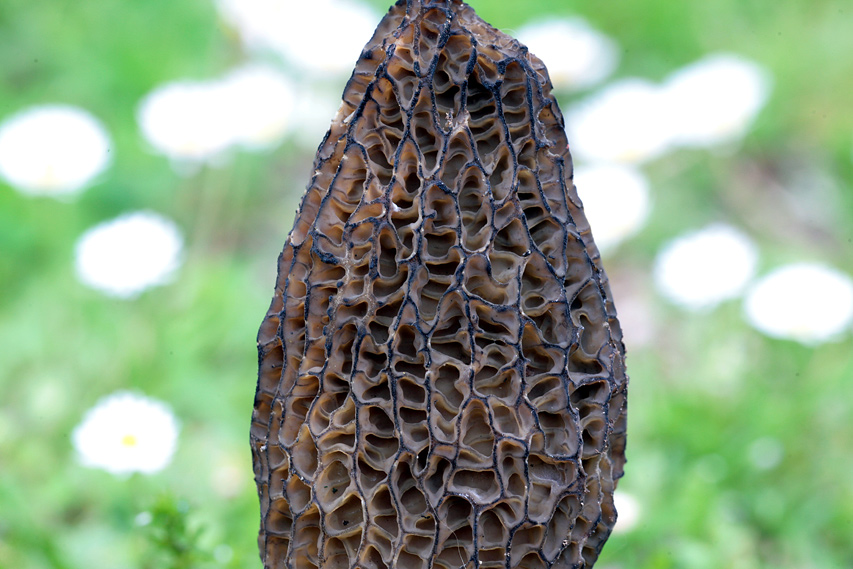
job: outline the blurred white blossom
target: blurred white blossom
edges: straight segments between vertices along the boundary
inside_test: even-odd
[[[44,105],[31,107],[8,118],[0,126],[0,176],[21,192],[32,195],[67,195],[80,190],[91,183],[96,176],[104,171],[110,161],[110,139],[103,125],[87,112],[75,107],[63,105]]]
[[[523,27],[517,33],[518,39],[546,64],[553,84],[557,89],[577,90],[586,88],[598,83],[610,75],[617,66],[619,58],[618,47],[614,41],[594,29],[582,18],[569,18],[536,21]]]
[[[124,475],[136,472],[148,474],[158,472],[168,465],[175,450],[179,428],[176,419],[170,409],[163,402],[128,392],[119,392],[102,399],[87,412],[83,420],[73,431],[72,440],[80,461],[86,466],[100,468],[116,475]]]
[[[631,166],[602,164],[593,166],[582,166],[575,169],[574,180],[597,245],[602,252],[611,249],[640,230],[646,221],[650,210],[650,199],[649,184],[645,176],[637,169]]]
[[[136,515],[134,519],[134,524],[140,527],[148,526],[153,520],[153,514],[148,511],[143,511]]]
[[[225,565],[229,563],[233,559],[234,555],[233,549],[229,545],[225,544],[218,544],[214,549],[212,553],[215,561],[220,564]]]
[[[251,64],[234,70],[222,78],[205,81],[178,81],[161,86],[146,97],[140,105],[138,119],[143,135],[154,148],[177,162],[220,162],[232,146],[241,145],[249,149],[262,149],[275,145],[288,132],[294,107],[295,88],[290,80],[278,70],[263,64]]]
[[[836,339],[848,329],[853,319],[853,281],[849,276],[830,267],[815,263],[797,263],[778,268],[758,281],[748,293],[744,305],[746,317],[751,325],[771,337],[794,340],[807,345],[811,345]]]
[[[176,161],[217,163],[222,161],[225,152],[234,141],[232,129],[233,121],[228,115],[229,111],[223,104],[225,99],[219,82],[186,80],[173,82],[157,88],[141,102],[138,112],[138,120],[143,136],[154,149]]]
[[[635,528],[640,519],[641,510],[639,502],[633,495],[621,490],[616,490],[613,497],[615,506],[617,513],[617,521],[612,531],[617,533],[628,532]]]
[[[241,456],[220,456],[215,462],[209,473],[210,484],[214,492],[218,495],[224,498],[233,498],[239,495],[246,487],[250,482],[250,478],[249,473]]]
[[[235,28],[246,45],[251,49],[270,50],[279,54],[308,73],[320,75],[329,74],[349,74],[357,61],[365,44],[369,41],[380,18],[374,11],[364,4],[355,0],[313,0],[309,2],[295,2],[291,0],[217,0],[216,5],[223,19]]]
[[[180,265],[182,259],[183,239],[179,230],[173,222],[155,213],[142,211],[128,214],[89,229],[78,241],[76,247],[76,271],[81,282],[112,296],[127,298],[135,296],[149,287],[168,283]]]
[[[769,470],[774,468],[779,465],[784,457],[784,446],[780,440],[772,437],[763,437],[754,441],[750,446],[748,450],[749,459],[758,470]]]
[[[316,150],[340,110],[342,103],[340,94],[334,95],[329,88],[320,84],[313,84],[307,83],[302,85],[296,98],[293,122],[293,133],[296,141],[307,149]]]
[[[283,74],[270,66],[255,64],[238,68],[227,75],[222,82],[222,92],[225,97],[223,107],[229,115],[233,125],[233,136],[236,142],[250,149],[260,149],[269,147],[277,143],[289,129],[294,108],[296,90],[292,82]]]
[[[608,267],[608,275],[613,296],[619,300],[619,320],[628,349],[631,350],[646,347],[659,337],[659,313],[652,297],[652,293],[647,286],[647,279],[644,269],[625,263],[616,266]]]
[[[671,141],[671,129],[665,115],[665,101],[658,86],[646,80],[633,78],[620,81],[612,84],[569,109],[566,115],[567,132],[573,156],[582,160],[612,162],[641,163],[660,156],[669,149]]]
[[[700,310],[712,308],[722,301],[738,296],[753,276],[758,256],[757,249],[750,239],[737,230],[725,225],[713,225],[700,230],[684,235],[668,243],[657,257],[654,272],[655,282],[660,292],[672,302],[690,310]]]
[[[663,93],[673,132],[674,142],[681,145],[704,147],[716,145],[736,140],[744,135],[769,97],[772,83],[770,73],[758,64],[735,54],[714,54],[706,57],[671,74],[663,86]]]

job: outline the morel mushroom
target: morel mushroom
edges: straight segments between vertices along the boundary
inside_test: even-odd
[[[561,117],[544,64],[516,41],[485,23],[461,0],[400,0],[387,14],[363,52],[343,95],[343,104],[317,154],[314,173],[281,257],[275,295],[259,334],[259,376],[251,438],[261,506],[260,550],[266,568],[446,569],[591,568],[616,520],[612,494],[624,465],[626,390],[624,348],[606,277],[572,181],[572,167]]]

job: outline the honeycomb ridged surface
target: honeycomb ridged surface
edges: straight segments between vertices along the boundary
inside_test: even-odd
[[[260,552],[267,569],[498,569],[591,568],[616,520],[612,493],[624,466],[626,391],[623,344],[605,273],[572,182],[572,169],[563,123],[544,64],[517,42],[484,22],[460,1],[420,2],[411,0],[393,6],[367,45],[344,92],[342,106],[318,152],[313,175],[280,258],[276,293],[259,333],[259,378],[250,435],[261,506]]]

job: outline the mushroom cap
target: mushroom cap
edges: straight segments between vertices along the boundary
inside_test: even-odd
[[[544,64],[517,41],[487,24],[461,1],[399,2],[388,12],[364,50],[344,91],[341,109],[318,150],[313,174],[280,259],[275,294],[258,336],[260,370],[251,433],[255,472],[261,504],[260,551],[266,567],[395,569],[590,568],[617,520],[612,495],[624,466],[626,391],[624,348],[606,276],[574,186],[564,125]]]

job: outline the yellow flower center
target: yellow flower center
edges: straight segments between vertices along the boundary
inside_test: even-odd
[[[128,447],[133,447],[137,445],[138,441],[136,436],[132,434],[127,434],[122,437],[121,442],[122,445]]]

